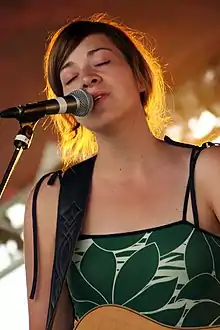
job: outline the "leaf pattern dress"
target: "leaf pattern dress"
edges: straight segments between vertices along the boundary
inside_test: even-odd
[[[67,275],[67,283],[74,306],[76,319],[80,319],[83,315],[95,307],[107,304],[115,304],[130,308],[147,317],[169,326],[188,327],[195,327],[216,325],[220,326],[220,238],[199,228],[198,213],[196,209],[195,192],[193,193],[193,201],[194,224],[189,223],[186,219],[186,212],[188,200],[184,203],[185,207],[183,214],[183,219],[174,223],[150,229],[126,233],[103,235],[80,236],[77,242],[71,265]],[[186,195],[187,200],[194,185],[194,166],[191,167]],[[191,156],[191,163],[195,165],[198,155],[202,149],[195,147]]]

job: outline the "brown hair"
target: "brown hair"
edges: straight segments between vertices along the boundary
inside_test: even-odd
[[[154,135],[159,138],[161,137],[164,129],[166,120],[165,111],[165,87],[161,68],[156,58],[151,55],[150,51],[146,49],[143,42],[144,38],[144,34],[133,30],[113,20],[107,18],[107,16],[102,14],[96,14],[89,18],[83,19],[77,19],[64,26],[55,33],[50,40],[45,56],[44,67],[47,97],[51,98],[64,95],[60,78],[60,70],[65,61],[71,53],[80,43],[84,38],[92,34],[104,34],[111,39],[119,50],[123,53],[135,76],[145,87],[145,91],[140,94],[142,104],[145,109],[149,127]],[[95,137],[93,133],[77,123],[72,115],[67,114],[65,115],[58,115],[53,117],[54,126],[58,134],[64,166],[65,169],[78,161],[86,158],[97,152],[97,145]]]

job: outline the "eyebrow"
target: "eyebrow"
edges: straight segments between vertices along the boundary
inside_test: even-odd
[[[90,57],[96,53],[97,52],[101,50],[105,50],[113,52],[112,51],[110,48],[104,47],[99,47],[94,49],[93,49],[89,51],[88,50],[87,56]],[[68,61],[68,62],[64,64],[61,68],[60,72],[66,68],[73,66],[75,63],[72,61]]]

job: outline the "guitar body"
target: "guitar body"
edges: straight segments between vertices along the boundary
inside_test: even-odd
[[[220,326],[198,327],[189,328],[183,327],[184,328],[167,326],[143,316],[136,312],[132,310],[116,305],[103,305],[93,309],[89,312],[79,321],[74,329],[77,330],[167,330],[171,329],[194,330],[220,330]]]

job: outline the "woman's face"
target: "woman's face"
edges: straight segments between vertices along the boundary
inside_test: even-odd
[[[92,111],[85,117],[76,117],[76,120],[81,124],[94,132],[104,131],[103,129],[112,125],[116,125],[119,121],[136,112],[142,107],[140,99],[140,93],[143,89],[134,77],[133,73],[124,56],[109,38],[102,34],[95,34],[87,37],[74,49],[65,62],[60,72],[60,77],[64,95],[67,95],[75,89],[84,89],[94,96],[94,106]]]

